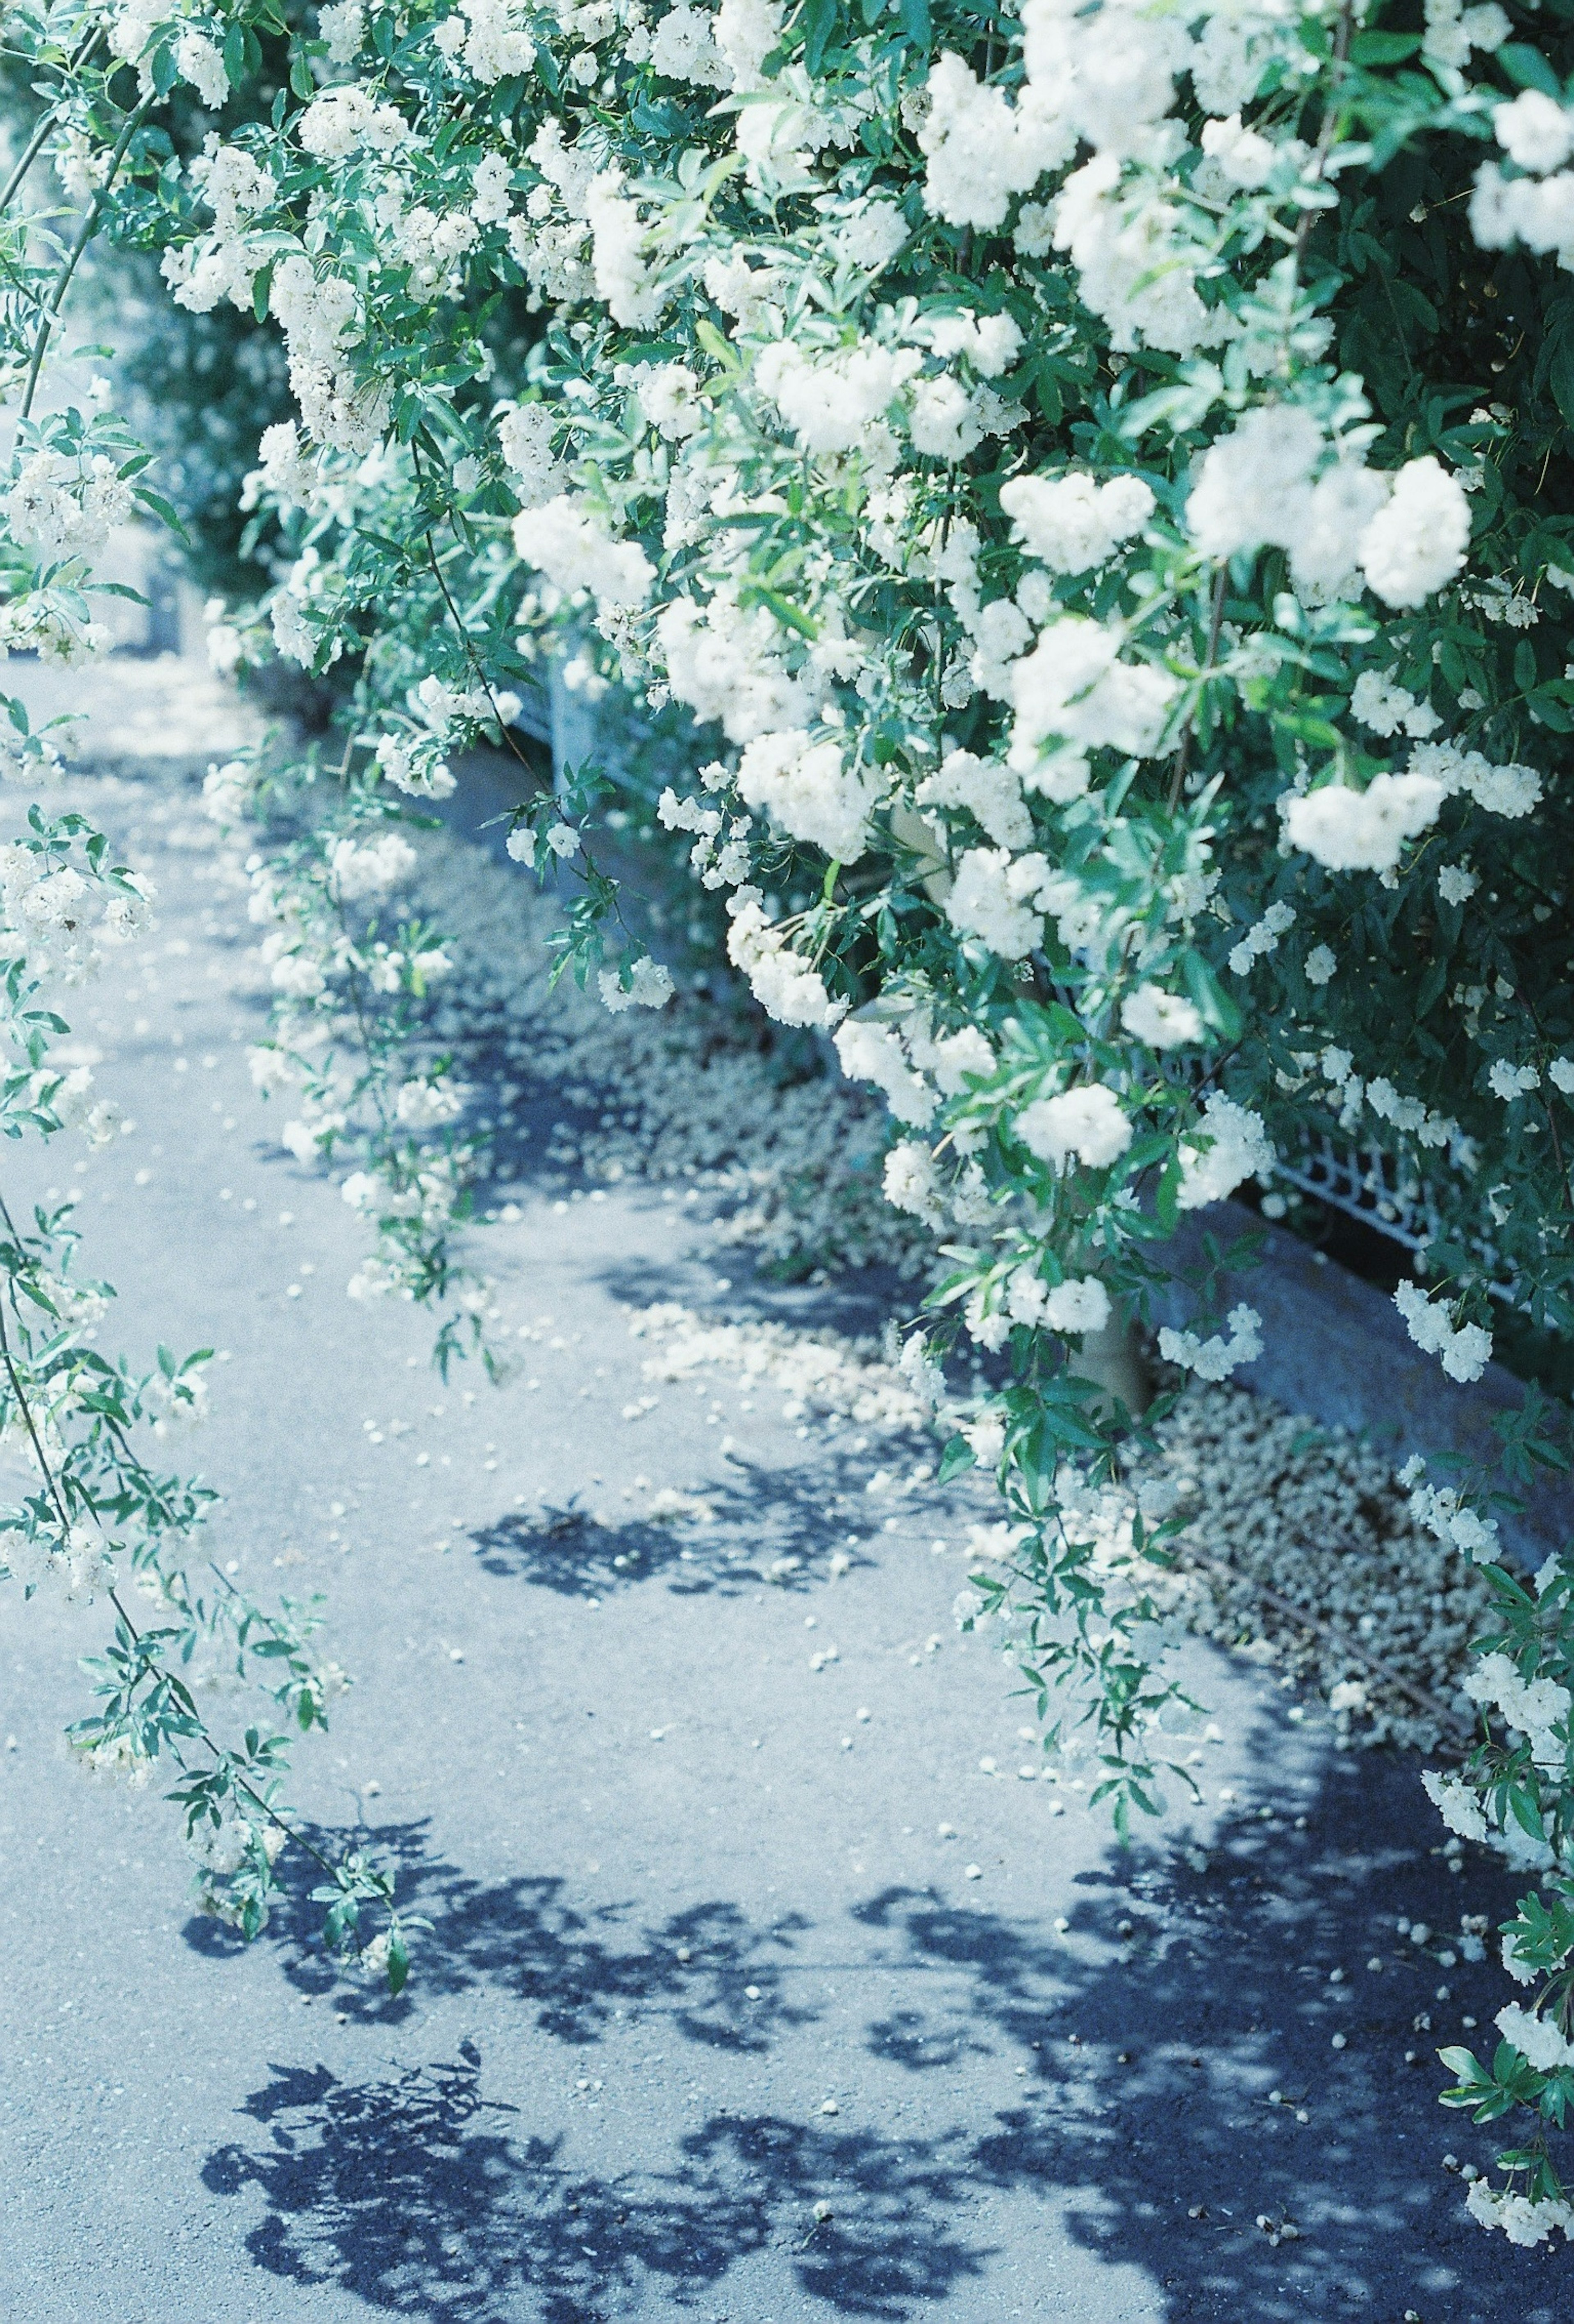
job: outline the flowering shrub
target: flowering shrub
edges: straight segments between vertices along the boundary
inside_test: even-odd
[[[1310,1123],[1384,1146],[1434,1201],[1437,1229],[1398,1301],[1412,1336],[1460,1381],[1483,1375],[1494,1296],[1565,1333],[1574,1018],[1560,950],[1570,831],[1552,761],[1574,724],[1568,420],[1574,417],[1574,115],[1560,9],[1030,0],[1012,17],[958,0],[440,0],[403,9],[339,0],[293,28],[261,0],[134,0],[11,20],[49,98],[35,137],[93,229],[156,249],[175,305],[274,319],[299,416],[266,429],[247,492],[278,585],[218,641],[228,661],[267,652],[347,680],[346,749],[332,815],[256,885],[284,1021],[258,1073],[304,1093],[287,1141],[326,1157],[366,1129],[346,1193],[378,1226],[360,1293],[446,1291],[460,1151],[423,1145],[460,1107],[440,1060],[399,1067],[414,1018],[366,997],[417,995],[441,955],[429,931],[351,917],[398,886],[401,800],[441,798],[455,748],[508,729],[511,693],[562,650],[586,687],[615,680],[693,719],[695,775],[660,808],[730,916],[729,954],[773,1016],[822,1031],[897,1121],[887,1193],[941,1236],[947,1268],[906,1363],[927,1394],[958,1334],[1009,1359],[1009,1381],[946,1452],[997,1470],[1006,1516],[964,1618],[999,1618],[1056,1733],[1084,1728],[1121,1830],[1185,1773],[1166,1738],[1181,1717],[1141,1566],[1169,1553],[1156,1512],[1118,1599],[1093,1573],[1080,1497],[1111,1469],[1131,1416],[1091,1407],[1076,1342],[1147,1305],[1179,1217],[1258,1180]],[[1525,1589],[1497,1562],[1486,1479],[1441,1489],[1415,1477],[1417,1516],[1492,1574],[1504,1620],[1479,1668],[1482,1743],[1438,1804],[1542,1877],[1506,1942],[1537,2007],[1507,2011],[1492,2069],[1456,2056],[1453,2102],[1560,2122],[1574,2080],[1574,1883],[1566,1568]],[[6,228],[42,292],[6,309],[24,407],[9,502],[8,636],[68,653],[92,646],[83,559],[136,474],[106,419],[28,420],[38,364],[75,262],[47,273],[39,223]],[[617,1009],[663,1004],[671,980],[625,939],[588,831],[598,779],[585,770],[563,795],[522,798],[508,852],[579,880],[563,954]],[[1260,1318],[1216,1270],[1167,1357],[1213,1380],[1259,1352]],[[1471,2205],[1522,2237],[1570,2220],[1539,2137]],[[179,85],[214,114],[201,152],[180,159],[156,107]],[[288,89],[248,106],[264,33],[289,39]],[[1505,1432],[1511,1482],[1550,1452],[1532,1410]],[[245,773],[214,778],[220,814],[245,809]]]

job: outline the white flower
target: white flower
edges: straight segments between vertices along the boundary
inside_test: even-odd
[[[521,824],[511,831],[505,843],[505,852],[511,860],[532,868],[535,861],[536,836],[532,827],[527,824]]]
[[[1307,955],[1304,964],[1304,971],[1308,982],[1316,987],[1321,987],[1330,982],[1338,968],[1337,956],[1326,944],[1319,944]]]
[[[919,807],[955,807],[968,810],[999,848],[1020,849],[1032,845],[1033,822],[1023,803],[1022,779],[1014,770],[960,750],[949,753],[939,770],[918,785],[914,796]]]
[[[1125,1000],[1121,1010],[1121,1025],[1137,1039],[1156,1049],[1165,1049],[1202,1039],[1204,1028],[1200,1013],[1190,1001],[1166,991],[1151,983],[1144,983]]]
[[[1056,1095],[1036,1100],[1015,1117],[1014,1132],[1031,1152],[1060,1172],[1073,1154],[1089,1168],[1104,1168],[1116,1160],[1132,1143],[1133,1130],[1114,1092],[1102,1084],[1082,1084]]]
[[[1426,1769],[1421,1777],[1423,1786],[1438,1809],[1447,1829],[1468,1840],[1486,1842],[1491,1831],[1477,1794],[1458,1778]]]
[[[774,401],[803,451],[816,456],[853,450],[863,443],[921,361],[915,349],[891,349],[867,339],[812,360],[791,338],[774,342],[756,358],[754,375],[756,386]],[[934,422],[945,441],[950,440],[943,413],[937,406]],[[981,428],[972,440],[981,440]]]
[[[400,1123],[408,1128],[418,1130],[446,1124],[455,1119],[462,1109],[463,1100],[459,1093],[448,1084],[412,1079],[402,1085],[395,1100],[395,1115]]]
[[[1357,721],[1383,737],[1393,736],[1402,726],[1407,733],[1420,739],[1436,730],[1441,720],[1436,711],[1384,676],[1373,671],[1363,671],[1357,678],[1351,696],[1351,712]]]
[[[1100,485],[1084,473],[1069,472],[1058,476],[1021,476],[1001,487],[1000,503],[1003,512],[1014,520],[1013,533],[1029,553],[1059,573],[1076,574],[1107,563],[1117,545],[1142,530],[1156,505],[1150,487],[1138,477],[1118,476]]]
[[[1021,351],[1023,337],[1011,315],[1001,313],[979,318],[972,309],[964,309],[958,313],[936,318],[930,326],[930,340],[935,353],[946,360],[963,355],[980,377],[992,378],[1012,366]]]
[[[1507,1103],[1538,1087],[1540,1080],[1539,1070],[1532,1065],[1515,1066],[1503,1057],[1492,1062],[1487,1075],[1488,1088],[1501,1100]]]
[[[980,443],[984,432],[968,390],[948,374],[918,381],[912,389],[909,429],[914,450],[924,456],[952,461],[962,459]]]
[[[1549,2074],[1574,2066],[1574,2047],[1551,2020],[1528,2012],[1511,2003],[1499,2011],[1495,2021],[1503,2035],[1537,2071]]]
[[[1256,957],[1271,954],[1277,949],[1279,937],[1293,925],[1297,917],[1293,907],[1282,901],[1273,904],[1233,949],[1228,957],[1228,965],[1233,973],[1243,975],[1249,973]]]
[[[1255,189],[1266,184],[1273,171],[1277,150],[1272,142],[1256,132],[1243,127],[1238,112],[1223,120],[1207,120],[1202,124],[1201,143],[1203,152],[1215,161],[1227,178],[1242,189]]]
[[[1368,525],[1360,542],[1360,565],[1371,589],[1387,604],[1399,610],[1415,607],[1456,576],[1465,562],[1471,530],[1468,503],[1457,478],[1447,474],[1431,455],[1407,463],[1396,475],[1392,496]]]
[[[1494,1349],[1492,1335],[1482,1327],[1472,1324],[1455,1329],[1445,1306],[1428,1300],[1412,1281],[1402,1280],[1393,1296],[1394,1303],[1405,1323],[1410,1338],[1425,1352],[1437,1353],[1447,1375],[1467,1385],[1481,1379]]]
[[[1180,1183],[1177,1198],[1180,1209],[1199,1208],[1227,1196],[1245,1177],[1272,1170],[1276,1157],[1261,1116],[1217,1092],[1209,1096],[1195,1130],[1211,1141],[1206,1149],[1187,1139],[1180,1147]]]
[[[654,571],[636,544],[611,539],[599,512],[584,501],[562,493],[540,507],[523,511],[514,520],[514,542],[520,558],[539,569],[569,596],[588,590],[603,607],[633,607],[644,602],[655,579]]]
[[[1449,796],[1465,791],[1486,811],[1519,820],[1532,813],[1542,798],[1542,780],[1535,770],[1515,763],[1494,765],[1478,752],[1463,752],[1454,743],[1421,743],[1411,754],[1410,773],[1439,783]]]
[[[1560,2227],[1568,2239],[1574,2231],[1574,2209],[1565,2202],[1550,2199],[1539,2201],[1508,2189],[1495,2190],[1486,2178],[1478,2178],[1471,2182],[1467,2194],[1467,2209],[1484,2228],[1502,2228],[1510,2243],[1522,2247],[1534,2247]]]
[[[340,838],[330,846],[328,862],[330,890],[344,902],[382,897],[409,880],[418,865],[416,852],[399,834],[388,831],[364,844],[348,837]]]
[[[836,249],[844,264],[874,275],[883,271],[909,238],[909,230],[901,210],[893,203],[870,199],[838,225],[834,237]]]
[[[849,1078],[875,1082],[884,1092],[892,1111],[902,1120],[921,1128],[931,1119],[937,1101],[933,1092],[906,1061],[898,1037],[885,1026],[860,1018],[844,1023],[833,1037],[844,1074]]]
[[[326,979],[318,963],[303,953],[286,953],[274,962],[271,973],[271,981],[275,991],[289,999],[302,1000],[312,998],[325,991]]]
[[[1065,615],[1044,628],[1032,654],[1016,662],[1012,676],[1012,698],[1016,709],[1010,761],[1032,783],[1042,744],[1051,738],[1080,749],[1107,746],[1130,756],[1151,756],[1158,748],[1179,688],[1178,682],[1156,666],[1120,661],[1117,637],[1102,624],[1079,615]]]
[[[1042,1321],[1049,1330],[1069,1334],[1099,1332],[1106,1325],[1111,1311],[1111,1303],[1103,1284],[1096,1277],[1088,1277],[1064,1282],[1050,1289],[1042,1304]]]
[[[1437,873],[1439,893],[1444,902],[1455,906],[1462,904],[1476,892],[1479,883],[1477,875],[1465,864],[1441,865]]]
[[[599,973],[598,983],[603,1003],[610,1013],[616,1014],[636,1006],[655,1010],[663,1008],[676,990],[669,969],[646,955],[633,963],[627,989],[623,986],[616,971],[604,970]]]
[[[880,787],[874,770],[848,762],[839,742],[813,742],[801,729],[757,735],[745,746],[737,771],[738,790],[748,806],[766,812],[796,838],[819,846],[840,862],[855,862],[865,853],[869,835],[868,819],[879,797]]]
[[[1159,1335],[1160,1354],[1166,1360],[1213,1383],[1229,1377],[1242,1364],[1256,1360],[1262,1354],[1261,1315],[1243,1303],[1231,1311],[1227,1319],[1228,1337],[1218,1333],[1204,1341],[1192,1332],[1162,1327]]]
[[[365,21],[363,0],[335,0],[335,5],[323,5],[319,11],[319,29],[328,47],[329,61],[342,69],[353,63],[364,39]]]
[[[1492,116],[1494,133],[1505,152],[1521,169],[1542,176],[1560,169],[1574,151],[1574,113],[1539,90],[1525,89],[1511,101],[1499,104]]]
[[[1378,774],[1363,792],[1336,782],[1282,802],[1286,832],[1291,843],[1333,870],[1389,870],[1398,863],[1404,844],[1436,819],[1445,794],[1442,784],[1428,776],[1412,772],[1402,775]]]
[[[1311,475],[1325,448],[1322,431],[1310,413],[1299,407],[1281,404],[1262,407],[1245,414],[1231,435],[1216,443],[1205,455],[1186,506],[1186,523],[1199,551],[1211,558],[1227,558],[1267,543],[1291,549],[1306,520]]]
[[[919,1218],[932,1227],[939,1227],[943,1218],[936,1171],[929,1148],[908,1139],[892,1147],[884,1160],[882,1187],[887,1200],[896,1208]]]
[[[1076,132],[1042,127],[1030,101],[1015,107],[1001,90],[979,83],[962,59],[947,52],[935,64],[927,81],[928,114],[919,135],[919,146],[928,159],[923,194],[929,213],[954,225],[992,229],[1004,223],[1012,194],[1028,191],[1045,170],[1060,165],[1073,148]]]

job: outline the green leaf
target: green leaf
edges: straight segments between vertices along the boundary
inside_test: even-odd
[[[837,24],[839,13],[838,0],[806,0],[801,20],[804,45],[804,62],[811,76],[819,73]]]
[[[1240,1039],[1243,1022],[1237,1005],[1223,989],[1210,966],[1195,949],[1187,948],[1180,956],[1181,973],[1189,992],[1208,1027],[1227,1044]]]
[[[819,624],[779,592],[762,582],[750,585],[749,593],[768,606],[780,622],[811,641],[818,639],[819,632]]]
[[[1544,1847],[1546,1836],[1535,1803],[1530,1793],[1522,1786],[1516,1785],[1508,1791],[1507,1803],[1515,1819],[1530,1838]]]
[[[1349,53],[1353,62],[1362,67],[1373,67],[1397,62],[1417,52],[1421,45],[1420,35],[1393,32],[1364,32],[1356,34],[1351,42]]]
[[[408,1978],[410,1963],[408,1950],[402,1933],[396,1929],[391,1932],[387,1960],[387,1978],[390,1996],[394,1997],[402,1991]]]
[[[1535,89],[1560,103],[1563,96],[1562,88],[1552,68],[1539,50],[1523,43],[1505,44],[1495,51],[1495,61],[1520,88]]]
[[[943,1485],[976,1465],[976,1456],[971,1445],[958,1434],[949,1440],[942,1453],[938,1472],[938,1482]]]
[[[932,33],[928,0],[900,0],[899,21],[904,40],[912,46],[927,52],[932,45]]]
[[[1468,2047],[1449,2046],[1440,2049],[1437,2053],[1441,2063],[1455,2075],[1458,2084],[1489,2088],[1491,2079]]]

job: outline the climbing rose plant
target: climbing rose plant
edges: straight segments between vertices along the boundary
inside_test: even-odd
[[[1003,1358],[1005,1383],[953,1432],[945,1465],[994,1470],[1005,1509],[961,1619],[991,1622],[1037,1690],[1051,1738],[1092,1754],[1121,1831],[1179,1782],[1185,1718],[1146,1575],[1170,1557],[1171,1519],[1148,1509],[1112,1566],[1088,1499],[1115,1477],[1132,1416],[1089,1405],[1083,1339],[1153,1311],[1166,1239],[1319,1130],[1385,1150],[1432,1225],[1397,1303],[1412,1337],[1458,1382],[1483,1376],[1500,1306],[1567,1334],[1574,1035],[1566,954],[1574,521],[1574,134],[1569,6],[1031,0],[1014,15],[957,0],[747,0],[324,7],[131,5],[13,12],[6,31],[42,106],[7,198],[54,170],[75,217],[8,213],[5,323],[22,420],[12,466],[5,635],[66,656],[92,650],[88,562],[116,492],[158,505],[106,413],[29,417],[40,360],[92,234],[159,254],[171,298],[198,315],[229,304],[281,331],[298,416],[267,429],[245,493],[273,587],[215,633],[227,663],[276,655],[341,684],[343,758],[296,801],[292,846],[255,872],[282,1018],[258,1079],[298,1097],[292,1149],[356,1161],[345,1190],[378,1234],[356,1291],[447,1301],[443,1354],[486,1344],[486,1294],[450,1256],[466,1170],[461,1096],[410,1005],[449,964],[435,935],[394,917],[409,851],[398,822],[452,788],[455,750],[502,737],[552,660],[588,695],[613,683],[692,721],[691,777],[659,804],[729,917],[729,956],[773,1018],[819,1031],[892,1110],[888,1195],[934,1230],[945,1264],[905,1362],[945,1409],[944,1353],[966,1339]],[[1470,2209],[1521,2242],[1574,2226],[1544,2135],[1574,2095],[1574,1788],[1569,1769],[1574,1569],[1554,1558],[1529,1586],[1500,1559],[1490,1476],[1433,1484],[1410,1471],[1416,1516],[1490,1576],[1500,1616],[1470,1678],[1480,1736],[1462,1772],[1430,1779],[1445,1821],[1537,1875],[1503,1949],[1527,1993],[1490,2062],[1449,2051],[1450,2103],[1528,2126]],[[550,797],[522,782],[509,854],[572,882],[563,954],[614,1009],[665,1004],[671,975],[625,937],[591,834],[608,777],[588,766]],[[1212,1380],[1261,1352],[1261,1318],[1215,1266],[1164,1356]],[[1533,1399],[1502,1432],[1508,1488],[1556,1455]],[[239,761],[210,779],[214,813],[237,828],[280,777]],[[49,748],[14,711],[22,762]]]

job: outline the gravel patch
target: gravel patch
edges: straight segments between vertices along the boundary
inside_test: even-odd
[[[789,1280],[876,1264],[917,1277],[932,1261],[931,1239],[885,1202],[879,1182],[890,1130],[882,1102],[841,1077],[833,1055],[810,1037],[771,1026],[738,997],[726,971],[711,972],[703,992],[682,991],[658,1015],[639,1009],[616,1017],[567,979],[550,991],[548,936],[561,919],[559,900],[525,875],[445,831],[422,835],[416,891],[424,912],[455,936],[449,947],[460,969],[434,1010],[433,1033],[458,1051],[466,1074],[493,1074],[507,1093],[525,1084],[546,1084],[563,1105],[545,1157],[555,1169],[607,1185],[632,1180],[690,1183],[714,1198],[721,1241],[750,1248],[768,1272]]]

